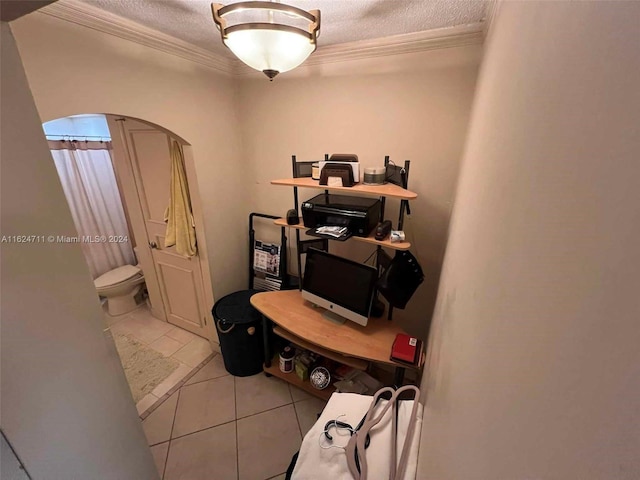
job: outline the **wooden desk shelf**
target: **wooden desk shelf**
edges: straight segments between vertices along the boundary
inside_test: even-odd
[[[404,242],[392,243],[387,236],[386,240],[379,241],[374,239],[375,230],[367,237],[352,236],[346,241],[351,240],[372,244],[396,250],[409,250],[411,246],[410,242]],[[300,223],[293,225],[288,225],[285,218],[281,218],[274,221],[275,225],[283,227],[289,227],[301,230],[308,230],[308,227],[305,227],[304,224]]]
[[[331,187],[324,185],[320,185],[318,181],[307,177],[295,178],[272,180],[270,184],[293,187],[312,188],[333,191],[350,192],[357,195],[370,195],[412,200],[417,198],[417,193],[405,189],[390,183],[382,185],[364,185],[359,183],[351,187]]]
[[[366,371],[370,363],[361,359],[343,355],[310,343],[302,338],[296,336],[278,326],[274,326],[273,333],[303,348],[314,352],[324,357],[335,361],[359,370]]]
[[[332,384],[323,390],[319,390],[313,387],[308,380],[304,381],[299,378],[295,373],[296,372],[286,373],[282,372],[279,368],[279,363],[278,355],[275,355],[272,360],[270,367],[264,367],[264,372],[279,378],[313,395],[326,401],[328,401],[330,397],[336,390],[336,389]]]
[[[322,356],[357,369],[365,370],[370,362],[389,365],[403,372],[405,368],[418,369],[422,368],[423,356],[419,365],[411,366],[390,360],[391,348],[397,333],[406,333],[394,323],[380,318],[371,318],[366,327],[348,321],[342,325],[334,324],[322,316],[324,309],[313,307],[311,303],[303,299],[299,290],[288,290],[257,293],[251,297],[250,302],[264,317],[274,323],[273,333],[301,347],[314,352]],[[284,373],[280,371],[278,355],[270,351],[270,341],[265,340],[265,354],[272,359],[271,364],[263,368],[265,372],[282,379],[310,393],[326,400],[336,388],[332,386],[324,390],[317,390],[307,381],[300,380],[295,373]],[[267,331],[266,322],[262,327]]]

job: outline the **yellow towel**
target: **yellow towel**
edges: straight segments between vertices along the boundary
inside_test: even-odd
[[[195,227],[192,213],[189,193],[181,148],[176,141],[173,141],[171,151],[172,163],[171,180],[170,203],[165,212],[165,221],[167,225],[165,241],[165,247],[176,246],[176,253],[190,257],[197,254]]]

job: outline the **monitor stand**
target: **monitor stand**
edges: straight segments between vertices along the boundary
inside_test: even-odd
[[[322,317],[330,321],[335,324],[339,325],[343,325],[346,321],[347,319],[329,310],[325,309],[324,314],[323,312]]]

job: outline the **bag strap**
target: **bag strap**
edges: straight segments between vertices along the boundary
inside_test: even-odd
[[[391,455],[389,480],[402,480],[406,469],[406,465],[413,436],[420,392],[418,388],[412,385],[408,385],[395,390],[390,387],[384,387],[376,392],[364,419],[362,426],[350,439],[345,449],[347,457],[347,462],[350,472],[355,480],[366,480],[368,472],[365,450],[365,442],[370,430],[378,424],[384,417],[389,409],[393,407],[392,426],[392,436]],[[399,463],[397,463],[397,404],[400,394],[411,389],[415,394],[413,407],[409,421],[409,425],[403,445]],[[380,396],[388,392],[391,393],[391,397],[378,415],[374,417],[374,411]]]

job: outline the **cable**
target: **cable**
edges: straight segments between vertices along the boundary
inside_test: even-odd
[[[377,248],[376,250],[374,250],[364,262],[361,263],[367,264],[367,263],[377,252]]]

